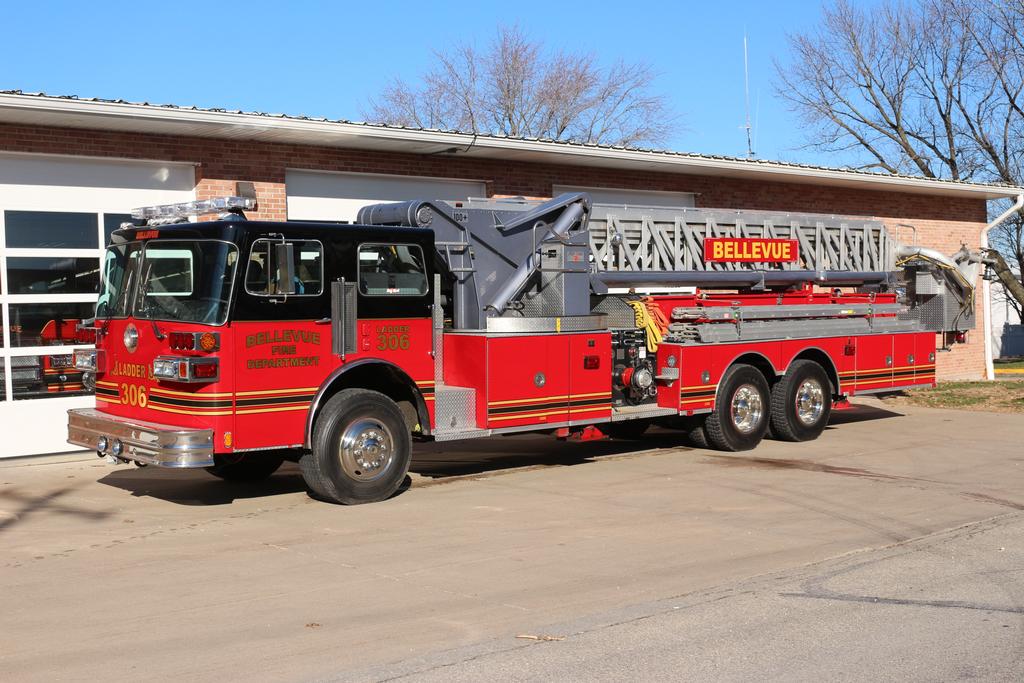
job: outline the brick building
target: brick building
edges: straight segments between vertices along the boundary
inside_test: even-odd
[[[951,254],[963,243],[976,248],[980,244],[990,201],[1018,195],[1020,188],[947,182],[762,161],[407,129],[307,118],[5,92],[0,92],[0,307],[3,335],[0,346],[0,424],[51,424],[53,435],[13,438],[0,447],[0,457],[63,450],[63,411],[90,402],[89,396],[32,391],[14,378],[35,371],[39,356],[68,352],[75,342],[42,329],[47,320],[86,317],[94,302],[104,238],[134,206],[234,194],[237,181],[254,182],[260,206],[255,219],[352,220],[359,205],[395,199],[509,195],[548,197],[564,190],[588,190],[599,200],[646,205],[710,207],[766,211],[825,213],[879,218],[904,237],[915,233],[917,242]],[[968,342],[937,359],[940,379],[985,377],[984,321]],[[978,321],[983,321],[984,297],[978,297]]]

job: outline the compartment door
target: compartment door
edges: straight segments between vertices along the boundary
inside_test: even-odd
[[[936,335],[930,332],[914,334],[914,344],[916,364],[915,383],[920,384],[935,384],[936,380]]]
[[[859,337],[857,345],[857,355],[855,388],[856,392],[862,392],[888,388],[892,388],[893,374],[893,335],[872,335]]]
[[[570,390],[569,417],[571,421],[596,422],[607,420],[611,413],[611,385],[612,369],[610,332],[577,334],[569,336],[569,372]]]
[[[899,387],[916,383],[916,373],[918,358],[915,347],[915,334],[903,334],[893,336],[893,386]]]
[[[517,426],[554,424],[567,422],[569,415],[569,378],[568,363],[570,335],[522,335],[488,338],[488,384],[487,427],[497,429]]]

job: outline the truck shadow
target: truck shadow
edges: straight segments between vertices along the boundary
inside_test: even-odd
[[[297,465],[285,462],[277,473],[262,482],[230,482],[219,479],[202,470],[157,469],[152,467],[140,468],[132,466],[122,466],[99,479],[99,483],[121,489],[136,497],[152,497],[180,505],[207,506],[232,504],[235,500],[278,496],[306,491],[306,487]]]
[[[833,412],[830,418],[827,429],[831,429],[838,425],[883,419],[900,417],[904,417],[904,414],[880,407],[871,405],[853,404],[850,408]]]
[[[612,458],[639,457],[659,451],[693,451],[699,449],[680,432],[653,427],[641,440],[560,441],[548,435],[526,434],[447,442],[415,443],[409,476],[395,495],[400,496],[410,488],[467,477],[487,475],[503,471],[519,471],[548,467],[575,466]],[[307,488],[297,465],[287,462],[266,481],[247,483],[223,481],[203,471],[124,467],[111,472],[100,479],[100,483],[128,491],[134,496],[150,496],[181,505],[226,505],[240,499],[263,498],[305,492]],[[857,405],[850,409],[834,413],[830,421],[829,430],[840,424],[901,417],[901,413],[873,406]]]
[[[425,443],[416,445],[410,472],[433,480],[486,474],[503,470],[516,470],[560,466],[572,466],[594,462],[598,460],[643,453],[661,449],[689,450],[693,447],[680,432],[653,428],[640,440],[561,441],[549,436],[532,434],[514,435],[462,441]]]

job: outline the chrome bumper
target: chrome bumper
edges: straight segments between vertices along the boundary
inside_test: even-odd
[[[118,457],[150,465],[177,468],[194,468],[212,466],[214,462],[213,453],[213,429],[186,429],[114,416],[92,409],[68,410],[68,443],[114,456],[113,445],[120,441],[122,449]],[[101,451],[97,444],[101,438],[106,438],[106,450]]]

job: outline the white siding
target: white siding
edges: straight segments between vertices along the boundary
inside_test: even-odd
[[[482,182],[449,179],[371,174],[341,173],[295,170],[287,170],[286,175],[287,212],[288,220],[354,221],[359,208],[373,203],[419,199],[437,199],[454,200],[486,196],[486,185]]]

